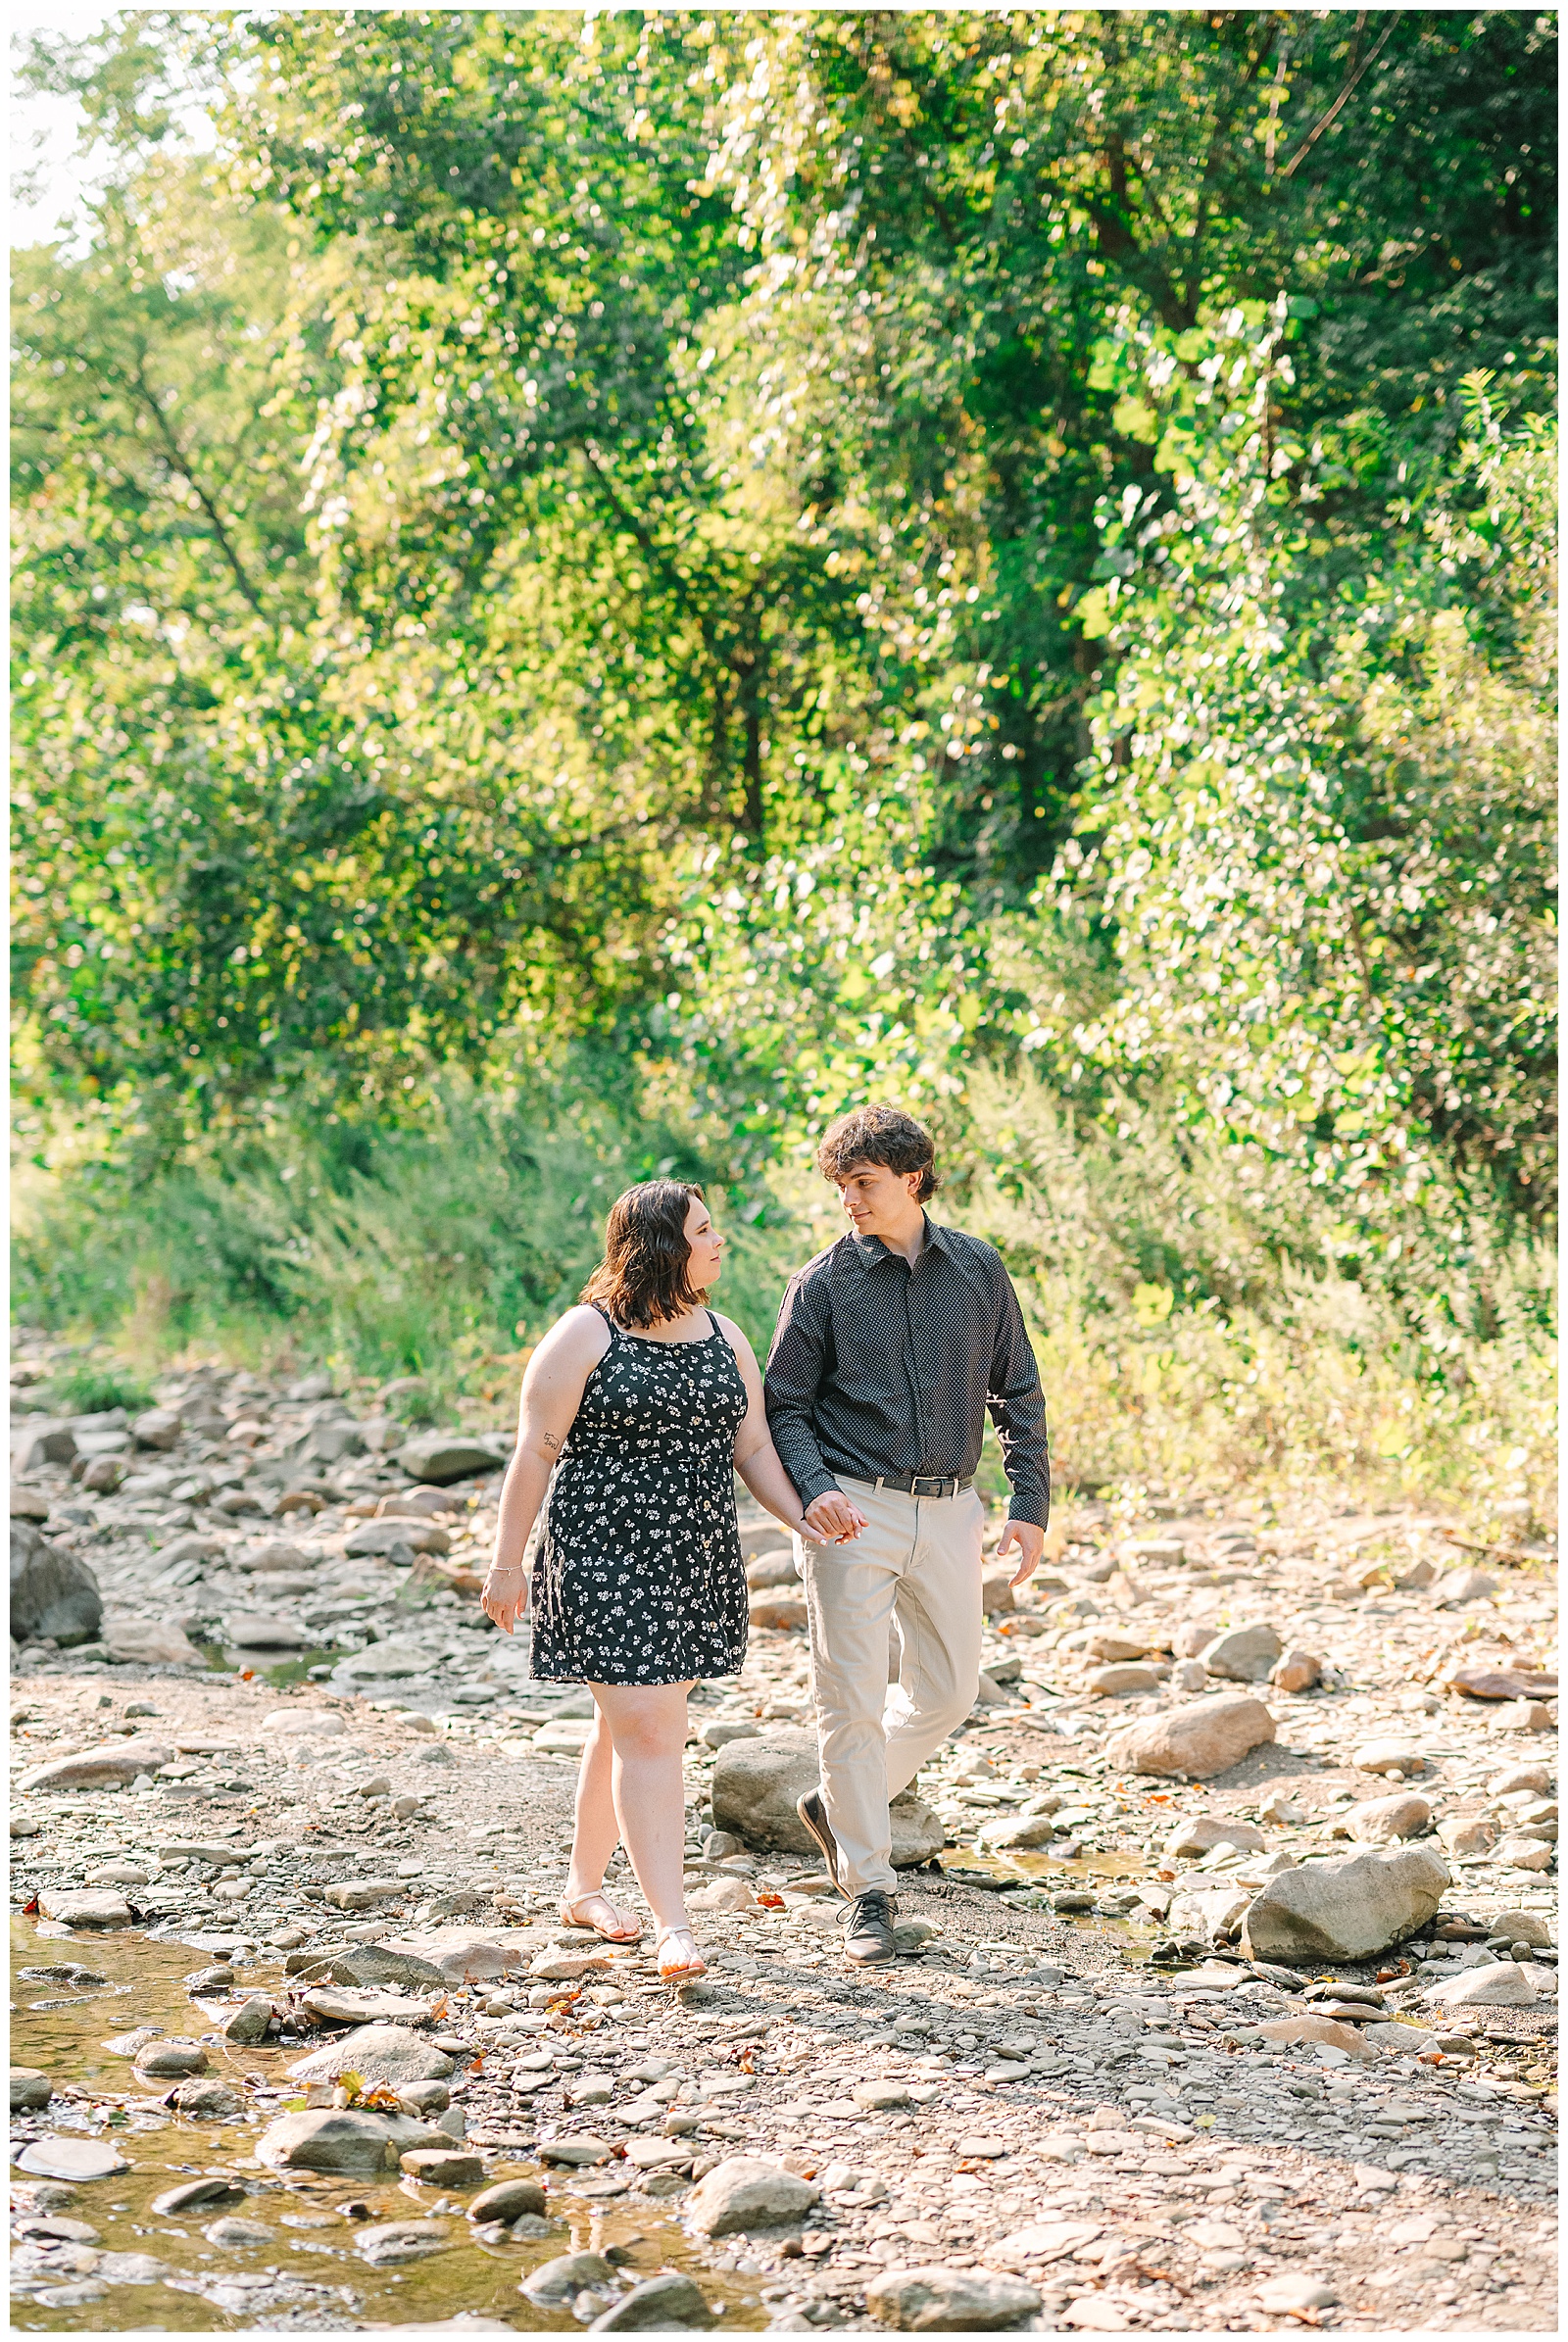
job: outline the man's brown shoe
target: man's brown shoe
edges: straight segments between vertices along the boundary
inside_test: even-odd
[[[841,1878],[839,1848],[826,1813],[825,1802],[819,1787],[803,1795],[797,1802],[796,1810],[804,1826],[822,1853],[829,1876],[838,1893],[850,1899]]]

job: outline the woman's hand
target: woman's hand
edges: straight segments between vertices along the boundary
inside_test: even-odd
[[[528,1586],[526,1574],[520,1564],[503,1564],[492,1561],[479,1595],[481,1607],[502,1632],[513,1635],[519,1619],[526,1616],[528,1600]]]

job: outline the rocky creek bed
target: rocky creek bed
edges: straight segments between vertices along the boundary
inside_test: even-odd
[[[474,1603],[505,1442],[484,1423],[413,1434],[385,1404],[207,1368],[167,1382],[149,1418],[17,1418],[13,1545],[14,2323],[29,2328],[466,2326],[1191,2330],[1554,2330],[1555,1949],[1549,1555],[1466,1553],[1464,1523],[1406,1512],[1376,1517],[1068,1502],[1048,1568],[1015,1607],[993,1586],[982,1694],[969,1724],[898,1809],[904,1958],[869,1976],[845,1973],[826,1882],[792,1829],[794,1784],[810,1771],[807,1648],[783,1539],[747,1507],[755,1636],[744,1674],[692,1698],[690,1892],[712,1976],[676,1997],[650,1964],[557,1924],[585,1695],[527,1682],[525,1643],[497,1636]]]

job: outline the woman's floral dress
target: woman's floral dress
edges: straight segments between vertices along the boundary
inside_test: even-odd
[[[612,1344],[591,1374],[553,1478],[532,1581],[531,1675],[537,1679],[655,1685],[735,1674],[742,1666],[748,1642],[748,1596],[734,1499],[732,1449],[749,1402],[734,1351],[716,1324],[702,1342],[662,1342],[624,1334],[604,1311]]]

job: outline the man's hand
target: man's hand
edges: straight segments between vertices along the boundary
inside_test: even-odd
[[[528,1598],[527,1579],[521,1564],[505,1565],[492,1561],[479,1595],[481,1607],[501,1631],[512,1635],[519,1618],[526,1615]]]
[[[1020,1556],[1019,1564],[1010,1581],[1011,1586],[1016,1586],[1024,1583],[1038,1566],[1042,1558],[1045,1537],[1044,1528],[1028,1522],[1009,1520],[1004,1528],[996,1549],[995,1560],[1000,1564],[1007,1554],[1009,1547],[1016,1547]]]
[[[838,1543],[853,1541],[866,1525],[866,1517],[839,1490],[835,1488],[823,1492],[807,1507],[804,1516],[807,1528],[813,1541],[823,1543]]]

